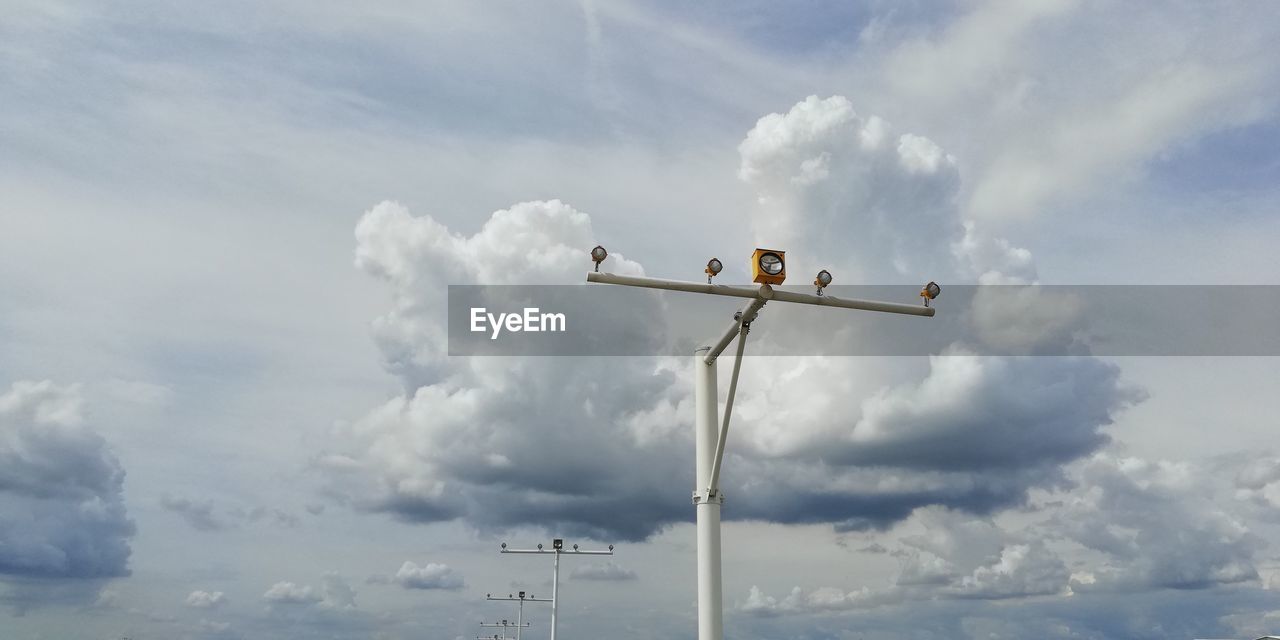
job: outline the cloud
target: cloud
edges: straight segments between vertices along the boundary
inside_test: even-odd
[[[181,516],[185,522],[193,528],[202,531],[218,531],[226,528],[226,524],[213,515],[214,507],[212,500],[195,501],[187,498],[175,497],[165,494],[160,498],[160,505],[162,509],[175,513]]]
[[[216,504],[210,499],[200,500],[163,494],[160,500],[161,509],[180,515],[187,524],[198,531],[220,531],[237,526],[241,523],[268,523],[283,528],[297,528],[302,522],[298,516],[281,509],[256,506],[250,508],[236,507],[225,510],[224,514],[228,519],[216,515]]]
[[[1051,595],[1063,592],[1066,588],[1070,573],[1062,560],[1051,552],[1042,544],[1015,544],[1002,548],[998,561],[977,568],[970,574],[963,577],[956,589],[957,594],[964,597],[995,599],[1041,595]]]
[[[930,373],[921,383],[882,391],[863,402],[862,417],[853,428],[851,445],[843,457],[851,463],[929,469],[990,471],[1051,466],[1083,457],[1099,449],[1110,440],[1100,429],[1112,423],[1116,414],[1142,397],[1138,392],[1119,388],[1119,368],[1091,358],[1057,358],[1049,359],[978,357],[958,349],[930,358]]]
[[[212,621],[202,618],[197,623],[196,628],[203,632],[215,634],[220,634],[228,632],[232,626],[227,622]]]
[[[966,191],[961,202],[967,218],[1040,217],[1070,201],[1115,194],[1118,183],[1135,181],[1163,153],[1177,153],[1179,146],[1216,131],[1267,118],[1275,103],[1277,86],[1262,52],[1275,36],[1274,25],[1248,6],[1208,14],[1182,7],[1172,11],[1131,3],[1110,6],[1101,13],[1083,1],[1055,1],[1014,4],[975,2],[931,28],[907,29],[905,38],[886,42],[882,54],[864,53],[884,87],[879,101],[894,104],[914,118],[947,129],[952,139],[962,140],[966,158]],[[1200,34],[1193,40],[1168,36],[1194,28]],[[964,114],[962,127],[953,128],[957,114]]]
[[[313,459],[332,495],[357,507],[414,522],[460,521],[492,532],[530,524],[578,537],[637,540],[692,516],[688,506],[670,498],[690,490],[691,371],[684,359],[447,358],[445,284],[580,284],[585,252],[597,242],[589,215],[557,200],[520,203],[493,213],[473,235],[459,235],[430,216],[412,216],[403,206],[385,201],[364,214],[356,227],[356,265],[391,288],[392,309],[375,321],[373,331],[388,370],[398,376],[406,392],[339,430],[329,449]],[[724,486],[735,502],[725,517],[792,523],[827,522],[841,529],[887,528],[921,506],[940,505],[982,514],[1022,503],[1029,489],[1060,482],[1062,465],[1093,453],[1109,441],[1104,429],[1142,396],[1120,385],[1118,369],[1087,357],[1055,359],[979,358],[959,346],[931,360],[923,380],[908,363],[883,364],[843,358],[774,358],[767,374],[749,370],[731,444]],[[1025,282],[1037,277],[1030,254],[1004,240],[983,236],[957,212],[958,160],[919,134],[899,133],[880,117],[858,115],[845,97],[810,97],[786,112],[763,116],[740,145],[740,177],[759,193],[760,207],[749,214],[759,238],[785,237],[803,260],[864,260],[846,263],[851,278],[956,271],[978,278]],[[663,308],[657,298],[638,297],[637,309],[605,309],[592,321],[616,323],[645,340],[665,335]],[[1034,347],[1070,335],[1071,323],[1054,332],[1006,331],[996,337]],[[643,267],[614,252],[604,266],[614,272],[643,274]]]
[[[987,236],[979,233],[974,222],[965,220],[962,224],[963,235],[951,243],[951,250],[963,274],[984,285],[1017,284],[1031,284],[1038,281],[1038,274],[1034,260],[1029,250],[1012,246],[1007,239]]]
[[[405,561],[392,579],[406,589],[432,590],[437,589],[453,590],[462,588],[464,584],[463,577],[445,564],[428,563],[424,566],[420,566],[410,561]]]
[[[135,524],[128,518],[123,497],[124,470],[102,437],[82,425],[80,388],[76,386],[61,387],[49,382],[16,382],[0,398],[0,575],[28,578],[103,578],[129,575],[130,540],[135,532]]]
[[[322,601],[323,597],[314,591],[310,585],[301,585],[286,581],[274,583],[261,597],[270,604],[279,605],[293,605],[316,604]]]
[[[1244,462],[1238,479],[1222,472],[1225,466],[1240,467],[1239,460],[1201,464],[1160,462],[1100,453],[1067,465],[1061,484],[1038,492],[1024,516],[993,518],[937,507],[921,508],[878,540],[899,563],[890,585],[846,591],[830,587],[811,589],[795,587],[784,597],[771,596],[754,586],[737,608],[758,617],[772,617],[873,609],[882,605],[947,601],[1034,599],[1038,602],[1058,602],[1075,625],[1088,624],[1091,616],[1110,616],[1104,598],[1120,593],[1147,593],[1160,590],[1191,591],[1258,581],[1263,539],[1252,531],[1248,519],[1253,504],[1249,496],[1234,494],[1235,483],[1261,483],[1271,477],[1271,457],[1262,454]]]
[[[248,509],[238,508],[231,509],[228,513],[232,516],[250,523],[256,523],[265,521],[283,528],[296,528],[302,523],[298,516],[278,508],[269,508],[261,506],[257,506]]]
[[[838,588],[824,587],[806,591],[798,586],[792,588],[788,595],[780,599],[766,594],[757,586],[753,585],[749,590],[746,600],[736,606],[739,611],[758,617],[774,617],[788,615],[823,613],[871,609],[879,606],[896,604],[902,601],[902,590],[894,588],[875,590],[864,588],[847,592]]]
[[[784,598],[772,597],[753,585],[745,601],[736,606],[740,611],[762,617],[866,610],[909,602],[949,600],[1000,600],[1067,593],[1070,574],[1063,560],[1040,542],[1006,532],[987,519],[971,517],[956,511],[932,508],[919,510],[913,518],[924,527],[923,533],[903,537],[898,541],[905,546],[898,551],[899,569],[891,585],[878,588],[864,587],[850,591],[828,586],[807,590],[797,586]]]
[[[374,331],[389,369],[399,375],[407,391],[339,431],[331,449],[314,458],[330,493],[363,509],[384,512],[412,522],[463,521],[490,531],[534,523],[564,535],[633,540],[645,538],[670,523],[690,519],[689,509],[669,496],[684,494],[692,482],[688,464],[691,373],[682,359],[446,358],[443,282],[517,283],[578,283],[585,250],[595,243],[588,216],[559,201],[520,203],[494,214],[474,236],[459,236],[430,217],[412,217],[402,206],[384,202],[366,213],[357,226],[357,265],[392,287],[393,310],[376,321]],[[770,372],[784,371],[793,363],[816,383],[786,372],[742,404],[740,435],[748,446],[730,445],[734,474],[726,474],[726,490],[736,498],[729,516],[788,523],[830,522],[845,530],[888,526],[923,505],[938,504],[984,513],[1021,502],[1028,488],[1056,482],[1060,465],[1093,452],[1108,441],[1102,429],[1139,397],[1119,386],[1117,369],[1088,358],[1035,361],[1006,358],[980,359],[959,349],[932,360],[927,379],[885,390],[844,388],[846,381],[865,379],[872,366],[855,359],[779,359]],[[909,137],[887,168],[902,180],[929,179],[951,162],[920,140]],[[660,336],[664,331],[661,306],[642,308],[595,320],[635,324],[635,334]],[[759,134],[743,172],[760,181],[787,145],[768,147],[769,135]],[[847,101],[810,99],[804,108],[813,119],[844,121]],[[642,267],[612,253],[612,270],[643,274]],[[823,141],[833,152],[842,149],[837,142]]]
[[[1247,501],[1263,510],[1264,516],[1274,519],[1280,516],[1280,457],[1263,454],[1246,463],[1237,473],[1234,483],[1237,497]]]
[[[1137,174],[1135,168],[1159,151],[1192,136],[1188,133],[1221,128],[1251,119],[1245,109],[1231,103],[1252,87],[1259,70],[1236,67],[1209,66],[1192,63],[1155,72],[1099,102],[1066,111],[1044,130],[1021,145],[1010,147],[996,157],[974,189],[969,205],[974,214],[985,217],[1024,215],[1036,211],[1054,198],[1060,198],[1111,177]]]
[[[881,117],[856,114],[850,101],[842,96],[808,97],[784,113],[771,113],[759,119],[738,148],[741,161],[738,176],[757,192],[757,205],[749,217],[758,246],[790,247],[796,255],[789,265],[806,274],[827,266],[849,282],[869,282],[891,275],[941,273],[934,249],[959,230],[954,200],[960,182],[956,159],[925,136],[897,132]]]
[[[350,612],[356,609],[356,592],[342,576],[334,572],[327,572],[322,577],[321,587],[317,590],[308,584],[300,584],[288,581],[276,582],[261,597],[271,606],[280,605],[298,607],[306,605],[313,606],[319,611],[328,612]]]
[[[340,575],[334,572],[327,572],[322,578],[322,600],[321,605],[329,609],[346,610],[356,609],[355,597],[357,592]]]
[[[1253,533],[1237,511],[1225,487],[1218,489],[1219,471],[1187,463],[1176,463],[1100,454],[1077,466],[1072,478],[1082,489],[1052,518],[1052,530],[1092,550],[1106,555],[1107,561],[1075,578],[1072,585],[1075,590],[1127,591],[1157,588],[1200,589],[1258,579],[1255,556],[1264,546],[1263,540]]]
[[[899,554],[899,571],[893,584],[909,588],[909,597],[916,599],[932,597],[994,600],[1066,593],[1070,574],[1064,561],[1041,540],[1022,532],[1006,530],[988,518],[976,518],[954,510],[931,508],[918,511],[913,519],[924,530],[899,538],[904,552]]]
[[[317,457],[316,464],[331,481],[331,491],[366,509],[389,512],[405,520],[427,522],[460,518],[489,529],[528,523],[543,525],[568,535],[638,539],[685,515],[685,510],[663,497],[686,489],[680,481],[687,465],[676,464],[679,441],[655,440],[640,448],[643,458],[658,465],[647,469],[636,463],[635,453],[618,445],[634,440],[627,431],[631,418],[664,402],[676,374],[644,359],[600,360],[486,358],[446,360],[444,283],[581,283],[584,253],[597,243],[586,215],[558,201],[521,203],[493,214],[476,235],[457,236],[429,217],[411,217],[403,207],[384,202],[367,213],[357,227],[357,265],[391,285],[395,309],[375,322],[374,332],[390,370],[399,375],[408,392],[382,405],[338,435],[339,450]],[[605,310],[597,321],[635,326],[635,335],[648,336],[661,324],[657,299],[640,297],[641,309]],[[605,266],[615,272],[640,274],[640,267],[614,251]],[[629,384],[600,384],[611,377]]]
[[[601,581],[621,581],[636,580],[638,576],[635,571],[623,567],[611,561],[599,564],[585,564],[574,568],[569,577],[575,579]]]
[[[461,237],[430,217],[412,217],[406,208],[394,202],[382,202],[363,215],[356,227],[356,267],[393,286],[394,309],[374,321],[373,334],[390,370],[404,377],[410,391],[445,374],[443,358],[447,355],[447,326],[444,313],[444,284],[551,284],[580,283],[583,252],[597,243],[587,215],[557,200],[521,203],[493,213],[478,234]],[[639,266],[615,252],[605,262],[612,272],[627,274],[641,274]]]
[[[224,593],[220,591],[215,591],[211,592],[201,590],[197,590],[190,593],[185,600],[186,605],[190,607],[204,609],[212,609],[220,607],[226,604],[227,599]]]

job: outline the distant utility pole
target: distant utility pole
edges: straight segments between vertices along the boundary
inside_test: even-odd
[[[528,554],[554,554],[552,593],[551,603],[552,608],[550,640],[556,640],[558,605],[558,588],[560,559],[561,555],[613,555],[614,545],[608,545],[608,550],[580,550],[577,544],[572,545],[572,550],[563,550],[563,539],[556,538],[552,543],[552,550],[545,550],[542,544],[538,544],[536,549],[526,549],[520,550],[508,549],[506,543],[501,543],[501,553]]]
[[[509,628],[516,628],[518,634],[520,628],[529,626],[528,622],[522,625],[517,623],[511,623],[504,619],[496,623],[480,623],[480,627],[501,628],[502,630],[500,640],[506,640],[506,630]],[[495,634],[494,638],[499,638],[499,636]]]
[[[516,640],[521,640],[521,627],[531,626],[523,623],[523,604],[526,602],[553,602],[553,600],[544,598],[540,599],[530,594],[526,596],[526,591],[519,591],[517,596],[509,594],[507,597],[494,597],[490,594],[486,594],[486,600],[493,601],[514,601],[519,603],[516,632]]]

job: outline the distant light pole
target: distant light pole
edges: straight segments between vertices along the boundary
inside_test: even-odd
[[[560,559],[561,555],[613,555],[614,545],[608,545],[608,551],[596,550],[580,550],[577,544],[572,545],[572,550],[563,550],[563,539],[557,538],[552,541],[552,550],[545,550],[542,544],[538,544],[536,549],[508,549],[506,543],[501,543],[500,553],[527,554],[554,554],[552,593],[551,602],[552,607],[550,640],[555,640],[557,628],[558,604],[558,588]]]
[[[530,593],[527,597],[525,591],[519,591],[517,595],[509,595],[505,598],[501,597],[494,597],[490,594],[486,594],[486,600],[493,601],[514,601],[518,602],[518,613],[516,631],[516,640],[521,640],[521,628],[529,626],[523,623],[523,604],[526,602],[553,602],[553,600],[544,598],[540,599],[535,597]]]
[[[695,440],[696,484],[693,496],[696,512],[698,576],[698,640],[723,640],[723,614],[720,513],[723,502],[719,481],[728,430],[747,334],[760,309],[771,301],[929,317],[936,313],[928,302],[941,294],[937,283],[929,282],[919,294],[924,300],[924,306],[840,298],[823,294],[823,289],[833,281],[830,271],[820,271],[815,279],[816,295],[773,289],[786,278],[784,251],[756,249],[752,257],[753,281],[759,286],[729,286],[712,284],[710,280],[721,272],[723,264],[713,257],[706,266],[707,283],[679,281],[601,273],[598,268],[608,254],[601,246],[591,252],[596,271],[587,273],[587,282],[744,298],[751,301],[734,315],[734,321],[714,343],[695,349]],[[734,364],[722,423],[718,415],[716,360],[734,339],[738,337],[737,356]]]
[[[506,630],[509,628],[516,628],[517,638],[518,638],[521,627],[529,627],[528,623],[523,624],[515,623],[511,623],[504,619],[497,623],[480,623],[480,627],[502,628],[501,640],[506,640]],[[496,634],[494,637],[497,638]]]

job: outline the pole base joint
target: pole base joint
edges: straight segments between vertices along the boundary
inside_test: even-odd
[[[710,494],[705,490],[700,491],[694,491],[692,494],[692,500],[693,504],[697,505],[705,503],[714,503],[722,506],[724,502],[724,496],[723,492],[719,491],[714,494]]]

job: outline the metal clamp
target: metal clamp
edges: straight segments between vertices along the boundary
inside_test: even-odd
[[[696,505],[706,502],[714,502],[717,504],[724,505],[724,493],[719,491],[712,495],[711,494],[708,500],[708,492],[705,490],[692,492],[692,502]]]

